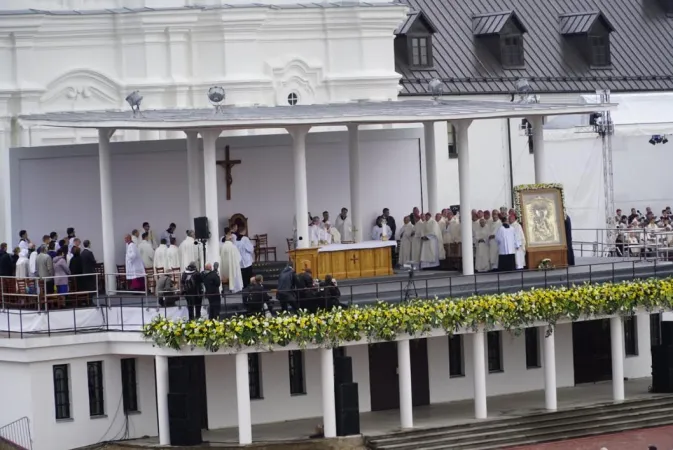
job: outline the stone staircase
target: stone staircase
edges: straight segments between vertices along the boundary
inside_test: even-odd
[[[551,413],[541,412],[526,416],[490,420],[440,428],[422,429],[366,438],[368,448],[374,450],[493,450],[511,447],[563,440],[673,424],[673,396],[659,396],[640,400],[626,401],[620,404],[608,404],[570,409]]]

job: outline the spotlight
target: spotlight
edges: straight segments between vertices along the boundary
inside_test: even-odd
[[[130,94],[125,99],[130,106],[131,106],[132,110],[135,116],[135,114],[140,112],[140,105],[143,99],[144,98],[140,95],[138,89]]]
[[[209,89],[207,94],[209,99],[211,103],[215,106],[216,112],[219,112],[223,106],[221,103],[225,100],[226,96],[225,91],[221,86],[214,86]]]
[[[663,144],[665,144],[669,141],[668,140],[666,136],[663,136],[661,140],[662,145]]]
[[[443,94],[444,86],[440,79],[434,78],[429,82],[428,86],[429,90],[432,95],[435,102],[437,102],[439,98]]]
[[[655,139],[654,138],[653,136],[648,142],[652,145],[655,145],[656,143]]]
[[[518,78],[515,84],[516,93],[519,95],[519,103],[539,103],[539,99],[534,93],[534,91],[528,80],[525,78]]]

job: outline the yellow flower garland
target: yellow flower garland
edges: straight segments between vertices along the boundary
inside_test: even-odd
[[[638,308],[653,309],[670,309],[673,302],[673,278],[661,279],[635,280],[620,283],[588,284],[566,288],[535,289],[511,294],[481,295],[455,299],[416,300],[411,302],[395,304],[380,302],[374,305],[313,314],[279,315],[271,318],[238,316],[227,320],[215,320],[201,319],[196,321],[172,320],[159,316],[143,328],[143,335],[158,346],[179,349],[185,347],[198,347],[213,351],[225,348],[288,346],[291,342],[303,347],[310,345],[333,348],[343,342],[367,340],[392,340],[401,333],[419,337],[435,329],[441,329],[450,334],[461,328],[492,327],[497,324],[507,330],[516,330],[538,322],[549,323],[551,331],[559,319],[576,320],[581,317],[618,314],[630,315]]]

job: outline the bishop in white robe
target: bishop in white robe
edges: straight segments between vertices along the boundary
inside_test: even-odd
[[[130,235],[126,235],[125,239],[126,245],[125,265],[126,271],[126,278],[129,282],[131,290],[138,291],[145,291],[145,268],[137,247],[133,242]]]
[[[354,236],[353,229],[350,217],[348,215],[348,208],[341,208],[341,214],[337,216],[334,226],[339,232],[341,236],[342,241],[349,242],[354,242]]]
[[[228,236],[221,248],[220,253],[220,272],[223,284],[231,293],[240,292],[243,288],[243,280],[240,263],[241,259],[241,255],[238,249],[229,236]]]
[[[181,272],[185,271],[188,265],[192,262],[196,262],[197,271],[203,270],[203,248],[202,243],[194,240],[194,230],[187,230],[185,240],[179,245],[180,259],[180,263]]]
[[[495,239],[498,244],[499,250],[499,254],[498,271],[514,271],[516,267],[515,255],[516,249],[520,247],[520,243],[513,228],[508,223],[504,222],[498,230]]]
[[[154,254],[153,263],[154,270],[155,274],[158,273],[159,268],[165,272],[163,273],[170,271],[170,266],[166,263],[168,263],[167,258],[167,252],[168,248],[165,242],[162,240],[161,246],[157,247]]]
[[[489,237],[491,232],[490,227],[487,226],[485,219],[481,219],[474,233],[474,244],[476,249],[475,260],[475,270],[478,272],[487,272],[491,270],[490,257]]]
[[[341,244],[341,236],[339,231],[334,227],[332,227],[330,222],[324,222],[323,227],[323,231],[325,234],[325,238],[328,244]]]
[[[19,257],[16,263],[16,270],[15,274],[16,278],[25,278],[29,277],[29,263],[28,254],[29,252],[27,247],[21,249],[19,253]]]
[[[399,264],[404,265],[414,261],[413,257],[412,246],[414,234],[414,226],[411,222],[409,216],[405,216],[403,226],[399,229],[397,238],[400,242],[398,260]]]
[[[495,270],[498,269],[499,257],[499,247],[497,242],[495,238],[499,229],[502,227],[502,222],[499,215],[493,217],[493,222],[490,229],[489,244],[490,256],[491,270]]]
[[[148,233],[146,232],[142,234],[142,239],[138,247],[139,252],[144,265],[145,269],[154,269],[154,255],[155,251],[152,245],[148,239]]]
[[[319,219],[317,216],[313,218],[313,222],[309,226],[308,230],[309,238],[309,247],[317,247],[320,245],[322,228],[321,228]]]
[[[414,233],[412,239],[412,260],[416,263],[420,263],[421,259],[422,245],[423,241],[422,238],[424,234],[425,226],[425,222],[422,220],[418,220],[414,225]]]
[[[425,221],[421,238],[422,240],[420,263],[421,268],[430,268],[439,266],[440,256],[440,251],[439,238],[441,235],[437,222],[432,217],[430,213],[425,214]],[[441,249],[443,250],[443,245]]]
[[[179,270],[181,266],[180,254],[178,246],[176,244],[176,239],[171,237],[171,244],[168,248],[166,252],[166,271],[171,270],[171,271],[175,269]]]
[[[517,271],[525,267],[526,255],[526,242],[525,235],[523,229],[521,225],[517,220],[516,215],[510,215],[510,226],[514,231],[516,239],[520,246],[516,249],[515,256],[515,262]]]

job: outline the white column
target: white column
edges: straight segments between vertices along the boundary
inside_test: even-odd
[[[12,229],[11,186],[11,168],[10,161],[11,135],[11,125],[8,121],[0,120],[0,173],[4,174],[0,180],[0,215],[3,219],[0,219],[0,241],[6,242],[10,245],[17,240],[13,236]]]
[[[428,212],[432,212],[433,216],[442,209],[439,204],[439,191],[437,171],[437,161],[435,145],[435,137],[434,122],[423,122],[424,130],[425,162],[427,183],[428,201]]]
[[[451,123],[454,125],[456,136],[456,141],[458,156],[459,183],[460,221],[462,241],[462,266],[464,275],[474,275],[474,270],[473,248],[472,233],[472,223],[470,214],[471,210],[470,195],[470,176],[469,149],[468,130],[472,120],[460,120]]]
[[[548,336],[546,336],[548,326],[543,326],[539,328],[539,334],[544,343],[543,346],[543,364],[545,388],[545,408],[550,411],[557,411],[557,392],[555,354],[555,330]]]
[[[398,366],[399,393],[400,401],[400,409],[401,429],[407,429],[413,428],[413,415],[412,384],[411,373],[410,350],[410,339],[405,339],[397,342]]]
[[[333,353],[332,349],[319,349],[321,360],[322,394],[323,419],[324,435],[325,438],[331,438],[336,437],[336,422],[335,399],[334,372],[334,368]]]
[[[485,348],[485,332],[480,330],[472,334],[473,366],[474,388],[474,397],[475,417],[478,419],[487,419],[486,377],[486,370],[485,363],[486,359]]]
[[[545,161],[544,138],[544,131],[543,127],[544,121],[544,116],[532,116],[526,120],[528,120],[532,127],[532,133],[534,156],[534,165],[535,183],[547,183],[552,182],[548,178],[545,172],[546,163]]]
[[[308,248],[310,243],[308,233],[308,202],[307,183],[306,160],[306,138],[311,126],[296,126],[287,128],[288,133],[292,136],[293,144],[294,177],[295,187],[295,210],[297,226],[297,237],[296,248]]]
[[[363,228],[361,204],[360,179],[359,144],[359,134],[358,125],[352,124],[348,126],[349,166],[350,192],[350,212],[352,226],[356,229],[353,238],[356,242],[362,241],[363,232]]]
[[[205,205],[205,214],[208,219],[210,238],[207,243],[206,248],[206,262],[213,263],[219,260],[219,217],[216,155],[216,142],[221,133],[219,129],[210,129],[201,131],[203,142],[204,189]]]
[[[115,130],[107,129],[98,129],[99,141],[99,168],[101,207],[102,238],[104,270],[106,274],[111,274],[106,277],[106,290],[109,295],[116,289],[116,278],[114,274],[117,273],[115,255],[115,243],[121,240],[121,236],[116,236],[114,230],[111,176],[110,138]]]
[[[610,319],[611,346],[612,366],[613,400],[616,402],[622,402],[625,398],[624,385],[624,338],[622,318],[620,317],[614,317]]]
[[[163,446],[170,446],[170,430],[168,406],[169,373],[168,364],[168,357],[156,355],[155,358],[156,384],[157,405],[159,444]]]
[[[238,415],[239,445],[246,445],[252,443],[251,415],[249,382],[248,361],[248,353],[236,353],[236,381],[237,397]]]
[[[188,187],[188,191],[190,218],[190,224],[195,217],[200,217],[202,213],[201,208],[201,201],[203,185],[201,178],[201,167],[203,166],[202,153],[199,149],[198,140],[198,131],[186,131],[187,157]]]

